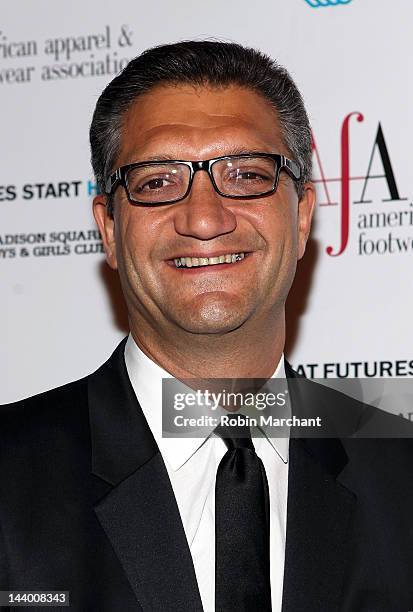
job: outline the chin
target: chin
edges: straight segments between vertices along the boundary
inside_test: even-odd
[[[225,323],[221,321],[201,321],[193,322],[187,321],[181,325],[182,329],[183,329],[187,332],[195,334],[215,334],[219,335],[232,332],[239,328],[243,324],[241,323],[227,322]]]
[[[221,334],[233,331],[238,328],[245,322],[248,317],[246,313],[232,309],[222,308],[222,305],[214,304],[210,304],[201,309],[192,309],[190,315],[188,312],[176,314],[172,318],[179,327],[188,332],[196,334]]]

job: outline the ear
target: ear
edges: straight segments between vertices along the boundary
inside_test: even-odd
[[[117,269],[116,244],[115,239],[114,220],[113,216],[108,213],[107,198],[105,195],[97,195],[93,201],[93,213],[102,238],[104,249],[105,249],[106,259],[109,265],[113,269]]]
[[[302,258],[304,254],[311,227],[311,224],[316,202],[316,193],[314,183],[306,183],[304,186],[304,192],[302,197],[298,204],[298,247],[297,258],[298,260]]]

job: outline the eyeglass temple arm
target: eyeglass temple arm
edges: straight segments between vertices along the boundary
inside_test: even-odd
[[[108,178],[105,184],[105,191],[106,195],[110,195],[115,187],[121,179],[121,168],[119,168],[109,177]]]
[[[295,162],[290,160],[284,156],[281,156],[281,166],[286,168],[287,169],[294,179],[299,180],[301,177],[301,170],[299,165]]]

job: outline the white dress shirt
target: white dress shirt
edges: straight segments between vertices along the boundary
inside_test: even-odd
[[[125,361],[129,377],[138,400],[164,460],[176,499],[192,557],[204,612],[215,612],[215,483],[217,468],[227,449],[221,438],[212,435],[206,438],[162,438],[162,378],[172,378],[170,374],[155,363],[138,347],[130,334],[125,347]],[[269,486],[270,508],[270,568],[272,608],[273,612],[281,612],[285,551],[288,477],[288,438],[268,438],[264,436],[254,439],[254,446],[265,467]],[[284,360],[283,355],[272,377],[285,377]]]

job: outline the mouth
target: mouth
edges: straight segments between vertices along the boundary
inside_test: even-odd
[[[250,254],[246,252],[239,252],[237,253],[229,253],[211,257],[190,257],[184,256],[176,258],[172,260],[176,268],[194,268],[212,266],[223,264],[234,264],[240,262]]]

